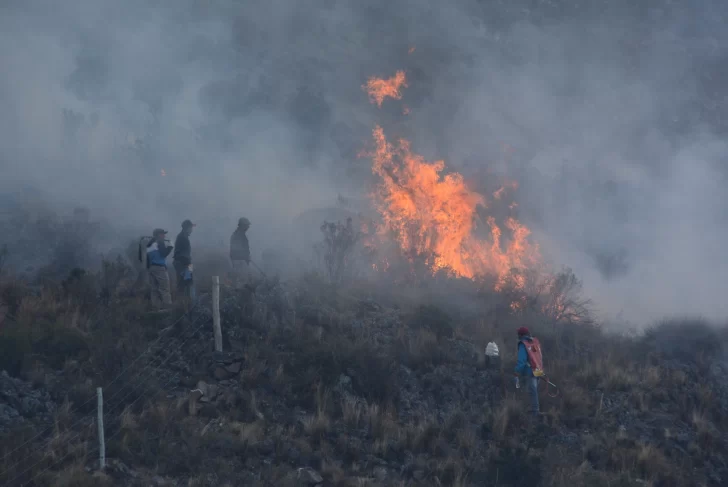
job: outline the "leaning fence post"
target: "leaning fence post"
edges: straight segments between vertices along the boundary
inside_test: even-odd
[[[214,329],[215,351],[218,352],[222,352],[222,338],[220,318],[220,307],[219,303],[220,289],[219,276],[213,276],[212,304],[213,310],[213,325]]]
[[[105,469],[105,442],[104,433],[103,410],[103,397],[102,388],[98,386],[97,391],[97,411],[98,415],[97,426],[98,431],[99,451],[99,463],[100,469]]]

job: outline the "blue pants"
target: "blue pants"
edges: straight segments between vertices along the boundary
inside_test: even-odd
[[[535,415],[539,415],[540,409],[539,405],[538,388],[538,383],[539,379],[535,377],[526,377],[525,380],[527,389],[530,397],[531,405],[531,414]]]

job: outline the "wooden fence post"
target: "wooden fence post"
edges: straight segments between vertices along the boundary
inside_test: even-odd
[[[213,325],[214,329],[215,351],[218,352],[222,352],[222,338],[220,318],[220,306],[219,302],[220,292],[220,287],[219,276],[213,276],[212,304],[213,310]]]
[[[99,463],[100,469],[104,469],[106,464],[105,451],[104,423],[103,420],[103,397],[102,388],[98,386],[97,391],[97,412],[98,416],[97,423],[99,447]]]

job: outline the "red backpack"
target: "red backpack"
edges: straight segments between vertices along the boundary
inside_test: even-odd
[[[539,341],[537,338],[533,338],[529,341],[524,339],[519,341],[525,346],[527,352],[529,364],[531,367],[535,377],[540,377],[545,375],[543,368],[543,363],[541,346]]]

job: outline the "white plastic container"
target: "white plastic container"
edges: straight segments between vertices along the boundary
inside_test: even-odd
[[[496,369],[500,368],[500,359],[498,345],[494,342],[489,342],[486,347],[485,354],[485,364],[487,368]]]

